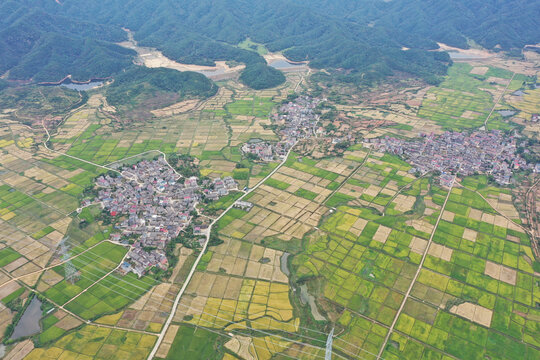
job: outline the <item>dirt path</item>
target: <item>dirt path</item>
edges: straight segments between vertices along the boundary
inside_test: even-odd
[[[431,172],[427,172],[414,180],[398,189],[398,190],[383,209],[382,216],[385,216],[385,213],[388,207],[397,197],[402,191],[408,188],[412,185],[424,178],[428,175],[432,173]]]
[[[361,164],[347,177],[341,182],[340,186],[336,189],[325,199],[324,203],[325,203],[346,184],[348,180],[354,176],[364,165],[368,159],[372,152],[372,150],[370,147],[369,151],[363,160]]]
[[[54,150],[50,148],[49,149],[48,143],[50,140],[51,136],[47,128],[46,128],[44,120],[42,120],[42,126],[46,133],[47,137],[47,138],[44,143],[44,146],[48,151],[61,155],[90,164],[97,167],[116,172],[122,175],[120,172],[114,169],[85,160],[59,151]]]
[[[505,88],[494,104],[489,114],[484,122],[484,129],[487,130],[487,123],[495,109],[498,104],[506,92],[510,85],[516,74],[515,72],[514,72],[510,80]]]
[[[119,268],[123,264],[129,253],[129,248],[128,250],[122,259],[117,266],[116,266],[100,278],[87,287],[62,305],[62,306],[59,307],[63,309],[64,311],[65,309],[66,304],[67,305],[94,286],[102,280],[111,274]]]
[[[305,75],[302,75],[300,80],[297,84],[294,89],[294,92],[296,92],[299,86],[303,81],[306,76],[310,76],[309,75],[311,71],[311,69],[308,69],[308,70]]]
[[[536,193],[535,189],[540,182],[540,178],[534,182],[528,190],[525,195],[525,202],[524,202],[527,219],[531,230],[531,244],[534,251],[536,257],[540,259],[540,252],[537,241],[538,235],[537,233],[538,229],[538,225],[536,221]],[[532,193],[532,195],[529,200],[529,198]]]
[[[410,294],[411,291],[419,275],[431,244],[439,223],[442,217],[446,205],[450,195],[455,182],[455,177],[448,191],[448,192],[435,225],[433,229],[427,245],[422,256],[422,258],[415,275],[404,297],[400,307],[398,311],[395,316],[390,328],[380,349],[377,356],[377,359],[382,359],[382,354],[391,335],[398,319]]]

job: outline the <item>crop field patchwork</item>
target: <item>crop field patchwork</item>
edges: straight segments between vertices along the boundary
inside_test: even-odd
[[[56,359],[61,358],[108,359],[112,357],[119,359],[145,359],[148,355],[157,338],[151,335],[128,332],[123,330],[117,330],[89,325],[87,325],[77,331],[69,334],[63,337],[54,343],[48,348],[36,348],[28,355],[27,359]]]
[[[236,81],[220,81],[218,94],[206,100],[191,100],[149,112],[148,119],[131,122],[108,107],[100,89],[90,92],[87,104],[66,114],[55,130],[49,116],[45,121],[51,131],[50,152],[40,144],[44,131],[11,123],[0,131],[0,291],[0,332],[14,319],[10,308],[33,291],[50,301],[40,322],[42,331],[32,338],[37,344],[26,359],[146,359],[172,312],[176,312],[157,351],[156,359],[201,358],[268,360],[275,358],[324,358],[328,330],[334,327],[333,357],[337,358],[380,359],[457,360],[535,360],[540,357],[538,268],[527,232],[513,203],[513,189],[494,186],[484,174],[457,180],[451,189],[440,186],[436,174],[416,175],[410,165],[396,156],[376,152],[357,142],[338,156],[315,158],[293,151],[274,174],[243,198],[254,205],[246,211],[235,207],[228,210],[212,228],[212,244],[202,256],[175,310],[174,300],[199,252],[178,242],[174,252],[180,257],[168,281],[159,281],[160,271],[139,276],[117,272],[129,248],[127,244],[108,240],[114,225],[100,224],[101,208],[97,203],[78,210],[94,179],[111,167],[160,154],[185,154],[194,157],[203,177],[233,176],[240,189],[214,202],[200,204],[206,215],[219,214],[276,168],[280,162],[255,161],[241,153],[241,145],[250,140],[279,141],[270,116],[294,89],[314,86],[300,73],[287,73],[284,85],[257,92]],[[362,128],[366,139],[387,134],[413,138],[420,133],[470,129],[482,126],[490,113],[487,129],[511,130],[516,126],[496,111],[509,108],[520,111],[512,120],[534,133],[527,117],[537,113],[538,90],[515,94],[529,78],[491,65],[455,63],[440,86],[398,90],[403,102],[383,107],[341,103],[335,108],[356,122],[379,124]],[[247,39],[238,46],[264,53],[267,49]]]
[[[420,274],[396,326],[397,331],[392,334],[391,341],[383,356],[390,359],[411,358],[429,358],[434,355],[432,348],[462,359],[478,359],[487,356],[492,359],[534,358],[538,356],[535,326],[538,312],[535,306],[539,299],[538,287],[534,283],[534,271],[530,264],[534,258],[529,245],[529,239],[520,227],[497,214],[477,195],[460,188],[454,188],[447,204],[445,214],[434,235],[433,241]],[[475,184],[474,179],[465,179],[464,183]]]
[[[72,283],[67,280],[63,280],[50,288],[45,292],[46,296],[56,303],[63,304],[88,287],[98,280],[108,272],[116,267],[127,251],[124,247],[105,242],[76,258],[71,262],[78,272],[76,276],[77,280]],[[52,270],[62,277],[65,276],[65,272],[66,266],[60,265]]]
[[[470,64],[456,63],[449,70],[448,76],[443,83],[427,92],[426,96],[418,113],[419,117],[427,118],[438,124],[445,129],[458,130],[473,128],[482,126],[495,104],[496,99],[503,93],[513,74],[503,69],[491,68],[484,74],[480,74]],[[512,126],[502,121],[502,117],[497,113],[493,113],[489,122],[489,129],[510,129]]]

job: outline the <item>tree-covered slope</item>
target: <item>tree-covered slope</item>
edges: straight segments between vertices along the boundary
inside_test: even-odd
[[[131,63],[133,52],[111,43],[123,40],[126,34],[118,27],[94,23],[55,14],[48,13],[39,8],[31,6],[26,6],[22,3],[8,1],[0,5],[1,20],[0,25],[0,74],[10,70],[9,79],[32,79],[36,81],[57,81],[71,74],[74,80],[87,80],[93,77],[107,77],[127,66]]]
[[[107,88],[106,95],[108,103],[114,106],[118,106],[130,103],[140,102],[141,95],[146,99],[150,97],[162,96],[166,94],[173,94],[177,96],[170,98],[178,101],[187,98],[206,98],[215,95],[218,89],[217,85],[203,75],[195,72],[180,72],[175,70],[162,68],[149,68],[132,66],[126,71],[115,77],[115,81]]]
[[[45,21],[34,27],[41,30],[27,31],[30,41],[6,41],[0,36],[0,47],[7,55],[0,64],[0,70],[19,66],[35,50],[33,45],[44,47],[39,41],[44,33],[55,32],[80,42],[88,38],[96,41],[88,45],[104,52],[109,60],[110,52],[103,50],[101,41],[114,42],[123,37],[120,28],[125,27],[134,31],[136,40],[142,45],[156,47],[169,57],[180,62],[209,65],[218,60],[235,60],[246,64],[246,74],[253,74],[257,68],[263,76],[274,72],[265,67],[265,60],[255,52],[239,48],[237,44],[248,37],[274,51],[281,51],[292,60],[309,60],[312,67],[334,69],[349,81],[370,83],[397,71],[407,72],[431,82],[437,82],[446,72],[449,61],[448,55],[427,51],[438,48],[437,41],[466,48],[469,38],[486,47],[506,50],[519,49],[525,44],[540,42],[536,22],[540,15],[540,3],[536,1],[518,0],[406,0],[396,1],[366,0],[133,0],[64,0],[61,5],[52,0],[21,0],[0,5],[0,32],[18,25],[29,11],[38,12],[41,17],[59,19],[54,26]],[[43,58],[43,64],[55,60],[71,70],[70,56],[62,58],[57,54]],[[41,64],[47,71],[35,71],[36,74],[56,73],[55,66]],[[108,64],[103,72],[115,73],[117,67]],[[19,71],[14,74],[33,76],[32,71]],[[121,68],[125,59],[123,54],[116,59]],[[244,80],[254,76],[243,75]],[[79,64],[91,58],[85,57]]]
[[[249,66],[241,73],[240,80],[251,87],[258,90],[277,86],[285,82],[285,77],[280,71],[268,66],[264,64],[258,64]]]

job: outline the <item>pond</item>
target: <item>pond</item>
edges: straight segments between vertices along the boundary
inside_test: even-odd
[[[103,85],[103,81],[95,80],[93,80],[87,83],[75,83],[71,81],[68,78],[61,83],[57,84],[42,84],[42,86],[52,86],[57,87],[59,86],[68,88],[74,90],[81,91],[85,91],[97,88]]]
[[[288,277],[290,276],[290,272],[287,265],[288,263],[288,258],[290,255],[289,253],[285,252],[284,252],[281,257],[280,260],[280,267],[282,272]]]
[[[269,66],[279,70],[302,69],[306,67],[306,64],[294,64],[282,59],[278,59],[280,60],[276,60],[269,63]]]
[[[473,55],[475,54],[470,54],[454,51],[448,51],[448,53],[451,59],[461,60],[474,59],[478,58],[478,56]]]
[[[326,321],[326,319],[319,311],[315,303],[315,299],[313,295],[309,294],[306,283],[300,286],[300,299],[301,303],[305,305],[307,303],[309,304],[313,318],[317,321]]]
[[[101,86],[104,83],[101,81],[92,81],[88,83],[82,83],[64,82],[59,85],[67,88],[79,91],[84,91],[93,89]]]
[[[508,110],[498,110],[500,111],[496,111],[504,117],[507,117],[512,116],[516,114],[516,111]]]
[[[42,312],[41,308],[42,302],[36,297],[34,297],[17,324],[11,337],[11,339],[16,339],[33,335],[38,333],[41,331],[40,324],[40,320],[42,316]]]

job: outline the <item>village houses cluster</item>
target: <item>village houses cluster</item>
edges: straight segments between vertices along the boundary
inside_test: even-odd
[[[319,115],[314,111],[317,106],[322,100],[317,98],[312,98],[308,96],[301,96],[292,101],[281,105],[278,113],[273,115],[273,120],[283,127],[280,131],[281,140],[274,145],[264,141],[250,141],[242,146],[243,153],[247,154],[249,153],[257,155],[262,161],[271,161],[276,158],[283,160],[292,146],[299,140],[309,138],[316,135],[318,129]]]
[[[197,177],[184,178],[173,170],[163,159],[150,161],[145,160],[123,169],[122,176],[115,177],[108,175],[104,175],[97,178],[96,183],[98,187],[98,200],[111,217],[121,216],[121,220],[116,226],[119,231],[111,234],[111,241],[125,241],[132,238],[133,243],[127,257],[129,260],[122,265],[121,270],[125,273],[132,271],[141,277],[150,267],[157,266],[165,270],[168,266],[165,250],[167,244],[178,236],[191,223],[196,205],[201,201],[203,196],[212,201],[228,194],[230,190],[237,190],[237,184],[231,177],[200,181]],[[197,235],[202,235],[199,228]]]
[[[490,131],[475,131],[471,133],[459,132],[445,132],[440,135],[428,134],[421,134],[421,140],[415,141],[407,141],[402,139],[390,137],[371,139],[367,141],[379,151],[384,151],[401,156],[415,167],[410,171],[424,174],[431,171],[439,171],[444,174],[459,174],[467,176],[477,173],[484,173],[492,175],[496,182],[500,184],[510,184],[513,170],[533,168],[524,159],[517,154],[516,138],[505,134],[497,129]],[[443,176],[442,180],[452,178]]]
[[[315,136],[318,128],[319,116],[315,111],[315,109],[322,100],[317,98],[312,98],[308,96],[300,96],[293,102],[289,102],[280,106],[279,113],[275,115],[278,122],[284,125],[284,127],[281,131],[282,139],[281,143],[285,143],[283,147],[287,150],[299,140]]]

